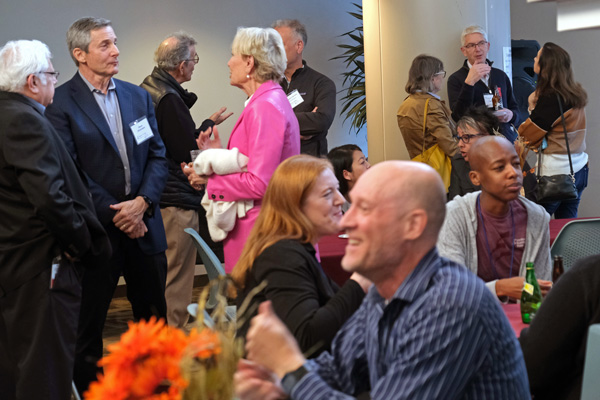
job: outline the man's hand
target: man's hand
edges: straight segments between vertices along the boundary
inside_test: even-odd
[[[287,373],[295,370],[302,366],[306,361],[301,352],[295,339],[280,319],[275,315],[270,300],[260,304],[258,315],[252,319],[250,328],[247,334],[246,348],[248,359],[274,372],[280,380]]]
[[[501,109],[492,113],[498,118],[498,119],[501,123],[505,123],[509,122],[512,118],[513,117],[513,113],[510,109],[504,108]]]
[[[489,75],[491,68],[487,63],[482,62],[478,64],[472,65],[465,81],[468,85],[473,86],[474,85],[485,76]]]
[[[142,222],[143,216],[148,206],[145,200],[141,196],[137,196],[135,199],[126,201],[116,204],[110,206],[110,208],[117,211],[117,212],[113,218],[113,222],[118,229],[129,235],[132,234],[139,234],[144,231],[140,237],[147,231],[144,223],[143,229],[140,225],[140,222]]]
[[[233,113],[234,112],[231,112],[225,115],[221,115],[227,110],[227,107],[221,107],[218,111],[212,114],[209,118],[210,119],[217,125],[218,125],[223,122],[230,117]]]
[[[241,358],[238,363],[237,370],[234,377],[235,396],[241,400],[277,400],[287,398],[280,385],[279,380],[275,374],[263,367],[253,362]]]
[[[300,139],[304,141],[312,138],[312,136],[308,135],[300,135]],[[317,106],[310,112],[315,113],[316,113],[318,109],[318,106]]]
[[[141,221],[140,221],[138,225],[133,228],[130,233],[127,233],[127,236],[131,239],[136,239],[144,236],[147,231],[148,231],[146,226],[143,220]]]
[[[199,150],[205,150],[211,148],[222,148],[221,142],[219,137],[218,130],[216,126],[215,126],[201,132],[197,139],[196,139]],[[210,137],[214,132],[214,135],[212,139]]]

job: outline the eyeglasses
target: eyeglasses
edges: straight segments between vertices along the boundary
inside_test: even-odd
[[[60,72],[58,71],[41,71],[37,73],[40,74],[42,74],[40,73],[47,74],[53,76],[57,81],[60,74]]]
[[[487,41],[483,40],[477,43],[469,43],[464,46],[466,48],[470,50],[474,48],[476,46],[480,48],[484,48],[488,43]]]
[[[454,140],[457,142],[461,141],[466,144],[470,144],[469,143],[473,138],[485,136],[484,134],[465,134],[461,136],[454,136]]]
[[[199,60],[199,55],[198,57],[197,53],[195,57],[191,59],[186,59],[182,61],[190,61],[195,63],[193,64],[198,64]]]
[[[446,71],[441,71],[439,72],[434,74],[433,76],[444,75],[441,77],[445,78],[446,76]]]

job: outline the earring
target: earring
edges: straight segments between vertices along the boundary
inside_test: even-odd
[[[246,77],[248,79],[250,79],[250,75],[247,74]]]

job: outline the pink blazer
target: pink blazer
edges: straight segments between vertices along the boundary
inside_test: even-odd
[[[230,231],[224,242],[225,270],[229,274],[237,262],[247,238],[260,210],[261,201],[273,172],[283,160],[300,153],[300,141],[298,121],[284,92],[278,83],[269,80],[260,86],[253,95],[237,121],[230,136],[227,148],[237,147],[241,153],[249,157],[247,168],[247,172],[236,173],[227,175],[211,175],[206,188],[209,197],[214,200],[230,202],[249,199],[254,200],[254,206],[244,218],[237,220],[234,229]]]

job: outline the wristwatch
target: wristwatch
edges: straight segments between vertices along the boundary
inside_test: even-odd
[[[148,217],[152,217],[154,213],[153,204],[152,200],[148,197],[144,195],[140,195],[146,203],[148,206],[148,207],[145,213]]]
[[[286,394],[290,396],[293,388],[309,371],[302,365],[297,369],[293,371],[289,372],[285,374],[281,381],[281,385]]]

